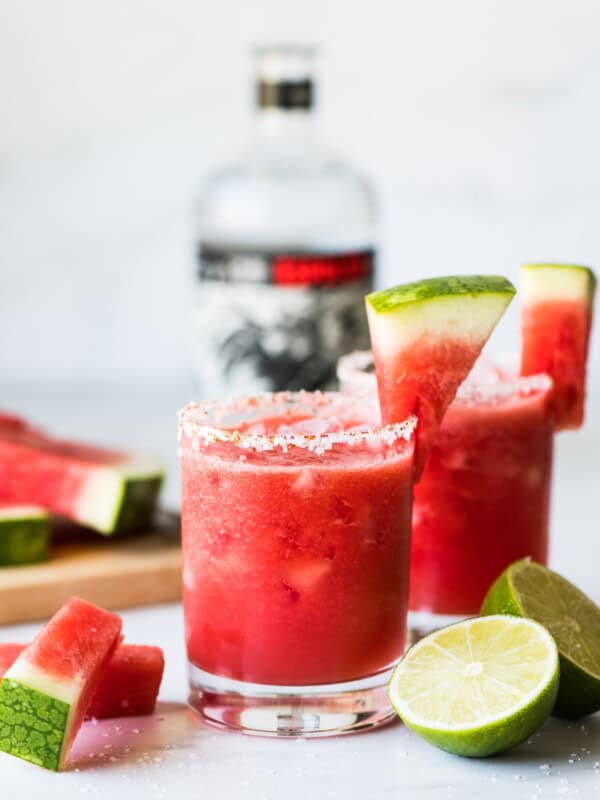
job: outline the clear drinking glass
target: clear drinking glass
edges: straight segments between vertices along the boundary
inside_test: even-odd
[[[271,393],[222,403],[190,404],[180,414],[184,606],[192,705],[212,724],[261,735],[296,736],[336,735],[379,725],[394,716],[386,694],[390,670],[404,651],[408,592],[414,419],[385,428],[373,425],[372,412],[361,401],[335,393]]]
[[[480,360],[448,409],[434,441],[423,475],[414,488],[409,606],[409,620],[412,634],[416,636],[460,618],[478,613],[487,590],[496,577],[513,561],[529,556],[540,563],[548,563],[549,510],[553,447],[552,380],[546,375],[521,377],[490,362]],[[376,396],[376,382],[371,353],[363,351],[344,356],[337,365],[342,391],[367,399]]]

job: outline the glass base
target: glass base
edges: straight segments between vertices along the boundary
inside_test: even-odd
[[[252,735],[282,737],[319,737],[336,736],[363,731],[392,721],[396,715],[389,701],[387,691],[391,669],[361,680],[325,685],[301,686],[279,686],[249,683],[221,677],[204,671],[189,663],[190,705],[211,725]]]
[[[425,636],[434,631],[447,626],[466,619],[468,615],[455,615],[439,614],[427,611],[409,611],[408,618],[408,644],[412,645]]]

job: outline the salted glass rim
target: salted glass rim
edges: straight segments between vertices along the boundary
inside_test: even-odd
[[[190,439],[203,440],[205,444],[218,443],[229,443],[244,449],[263,451],[279,449],[285,452],[291,447],[303,448],[320,455],[339,443],[354,446],[361,444],[382,444],[390,446],[400,439],[409,441],[417,426],[417,420],[414,415],[401,422],[386,425],[366,423],[361,429],[320,432],[302,432],[294,431],[279,433],[241,432],[229,424],[215,422],[213,417],[259,410],[273,413],[302,408],[303,403],[307,410],[340,408],[347,411],[349,403],[359,410],[369,411],[369,405],[359,398],[352,398],[340,392],[329,392],[300,390],[246,395],[222,401],[189,402],[179,413],[179,439]]]
[[[512,397],[518,392],[526,397],[534,392],[551,390],[554,383],[551,376],[546,373],[524,376],[506,372],[506,365],[513,365],[513,359],[500,355],[489,359],[493,366],[506,374],[496,380],[487,380],[478,376],[468,377],[459,387],[454,402],[460,404],[479,403],[483,404]],[[337,377],[342,382],[348,383],[353,382],[363,388],[376,388],[376,372],[365,372],[366,368],[373,363],[373,355],[371,350],[358,350],[345,355],[340,358],[337,365]]]

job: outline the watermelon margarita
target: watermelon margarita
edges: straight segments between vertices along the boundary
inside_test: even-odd
[[[386,688],[387,672],[404,651],[408,589],[414,421],[374,428],[366,405],[341,395],[299,392],[262,395],[221,404],[190,404],[180,415],[185,622],[193,702],[210,721],[258,733],[325,735],[371,726],[391,717]]]
[[[553,432],[552,404],[552,382],[546,375],[527,378],[506,378],[497,384],[467,383],[449,408],[431,449],[421,481],[415,486],[410,601],[410,609],[450,615],[469,615],[478,613],[487,589],[504,569],[515,560],[528,556],[543,564],[547,563]]]
[[[497,576],[513,561],[528,556],[542,563],[547,562],[549,509],[553,431],[552,403],[554,386],[548,376],[517,377],[481,363],[461,388],[447,412],[434,440],[424,472],[414,489],[410,590],[410,611],[441,615],[469,615],[478,613],[485,593]],[[357,353],[342,359],[338,370],[344,391],[375,395],[375,379],[372,373],[372,356],[368,353]]]

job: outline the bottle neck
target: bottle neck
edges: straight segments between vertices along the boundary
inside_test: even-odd
[[[311,137],[315,135],[316,121],[316,115],[313,109],[300,109],[258,108],[255,117],[255,130],[261,138],[277,138],[281,136],[292,137]]]

